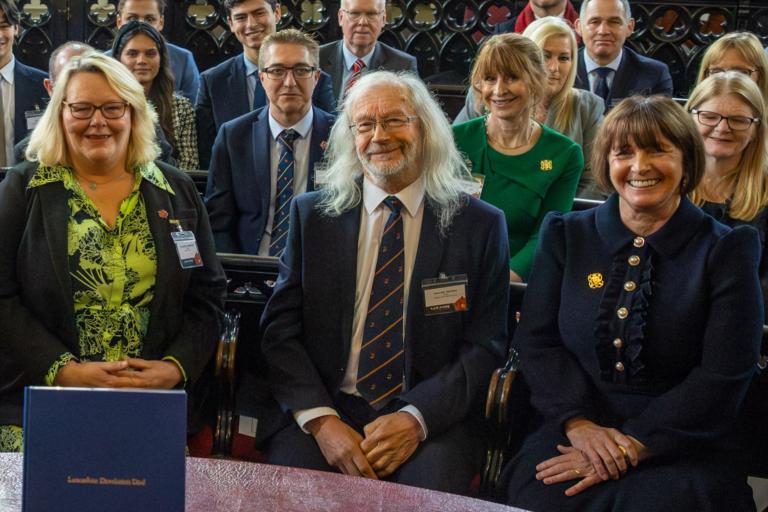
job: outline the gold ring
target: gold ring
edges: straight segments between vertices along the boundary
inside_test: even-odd
[[[628,464],[630,464],[630,458],[626,448],[622,445],[619,444],[618,447],[622,453],[625,461]]]
[[[572,470],[577,476],[581,476],[581,470],[577,468],[576,468]]]

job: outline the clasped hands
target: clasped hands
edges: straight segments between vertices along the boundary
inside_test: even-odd
[[[57,386],[74,387],[106,387],[119,388],[123,387],[138,388],[173,389],[183,378],[180,369],[174,362],[162,360],[147,360],[136,358],[128,358],[124,360],[111,362],[90,361],[82,362],[70,361],[58,371],[53,383]]]
[[[383,478],[392,474],[414,453],[420,441],[421,427],[414,416],[406,412],[398,412],[382,415],[364,427],[365,438],[338,417],[331,415],[321,416],[306,423],[305,428],[312,434],[328,464],[345,474],[366,477],[374,479]]]
[[[562,454],[546,460],[536,466],[536,478],[548,485],[579,479],[579,481],[565,491],[566,495],[573,496],[597,484],[610,479],[618,479],[626,473],[630,466],[637,467],[640,461],[648,456],[646,447],[636,439],[626,435],[614,428],[603,427],[583,418],[574,418],[565,424],[565,432],[572,446],[557,445],[557,449]]]

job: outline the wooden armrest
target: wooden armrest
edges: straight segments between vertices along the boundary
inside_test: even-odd
[[[217,382],[218,400],[216,426],[214,430],[214,452],[219,455],[228,455],[231,451],[234,420],[234,401],[236,352],[240,326],[241,315],[239,311],[227,311],[224,316],[221,335],[217,346],[214,372]]]

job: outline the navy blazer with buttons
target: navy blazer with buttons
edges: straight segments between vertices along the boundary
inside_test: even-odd
[[[47,73],[32,67],[23,64],[16,58],[14,66],[14,86],[15,94],[14,131],[14,144],[18,143],[25,138],[28,132],[25,112],[37,110],[41,111],[46,108],[49,98],[48,94],[43,84],[43,80],[49,77]]]
[[[199,161],[201,169],[208,169],[212,148],[219,129],[226,122],[248,113],[253,109],[248,101],[247,80],[243,53],[239,54],[202,73],[200,77],[200,88],[195,109],[197,126]],[[322,71],[312,97],[313,106],[327,112],[336,112],[336,101],[332,90],[331,77]],[[254,104],[258,107],[267,105],[267,98],[261,83],[257,79]]]
[[[621,60],[618,68],[615,73],[606,103],[606,110],[611,108],[627,97],[634,95],[646,96],[655,95],[673,96],[673,82],[667,65],[657,60],[643,56],[628,47],[624,46]],[[584,47],[579,52],[576,80],[574,87],[581,89],[590,90],[590,86],[584,58]]]
[[[411,277],[405,327],[405,390],[400,396],[401,400],[416,407],[425,419],[430,438],[435,437],[480,410],[491,372],[502,363],[506,342],[508,291],[508,245],[503,212],[486,203],[471,197],[454,218],[446,234],[440,233],[437,213],[426,197],[417,252]],[[334,217],[318,212],[319,191],[295,197],[291,207],[289,239],[280,263],[279,278],[262,318],[262,352],[269,367],[268,378],[274,396],[285,412],[324,406],[332,407],[341,385],[350,351],[355,304],[358,243],[362,204]],[[467,275],[468,312],[425,316],[423,280],[445,276]]]
[[[534,404],[549,421],[560,426],[569,419],[579,416],[638,438],[656,456],[726,446],[740,404],[755,373],[763,321],[762,295],[757,272],[760,250],[756,230],[745,226],[732,229],[719,223],[684,198],[674,215],[656,232],[639,240],[620,220],[618,194],[613,194],[603,205],[586,211],[547,215],[542,225],[539,243],[513,342],[519,347]]]
[[[206,202],[218,252],[257,254],[261,240],[266,228],[272,194],[270,146],[271,136],[267,106],[223,124],[214,144],[206,192]],[[313,108],[313,116],[308,167],[307,191],[314,190],[314,165],[323,159],[324,147],[335,117],[317,108]]]

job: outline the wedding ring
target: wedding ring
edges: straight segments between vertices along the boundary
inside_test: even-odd
[[[577,476],[581,476],[581,470],[577,468],[576,468],[572,470]]]
[[[629,455],[626,448],[623,446],[619,444],[618,447],[622,453],[625,461],[628,465],[632,462],[631,461]]]

